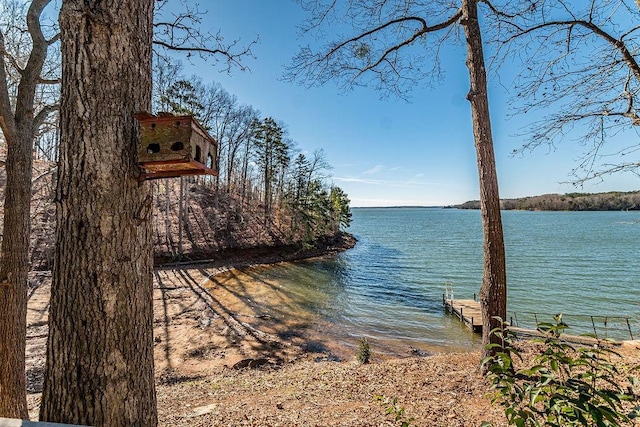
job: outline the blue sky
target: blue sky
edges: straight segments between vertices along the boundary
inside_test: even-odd
[[[462,47],[447,52],[441,59],[446,73],[443,83],[433,89],[416,87],[410,103],[394,98],[380,99],[380,94],[369,88],[359,88],[343,94],[334,84],[310,89],[280,80],[284,70],[301,43],[297,29],[305,17],[300,7],[290,0],[236,0],[232,2],[215,2],[203,24],[214,32],[219,29],[227,41],[238,38],[247,43],[259,36],[259,43],[252,48],[256,57],[245,62],[251,71],[233,70],[229,76],[213,64],[183,61],[185,75],[197,74],[206,82],[218,82],[229,92],[236,95],[240,103],[249,104],[260,110],[263,116],[270,116],[287,124],[289,135],[305,153],[322,147],[333,170],[331,179],[347,193],[355,206],[446,205],[479,198],[478,181],[469,105],[465,98],[469,86]],[[604,182],[591,183],[579,188],[566,184],[582,148],[568,140],[553,149],[541,148],[531,153],[512,157],[510,153],[521,145],[522,139],[516,136],[529,121],[528,117],[508,118],[507,93],[510,69],[501,70],[500,78],[490,76],[490,102],[501,197],[508,198],[549,193],[619,191],[640,190],[640,178],[633,175],[608,176]],[[639,137],[633,132],[628,137]]]

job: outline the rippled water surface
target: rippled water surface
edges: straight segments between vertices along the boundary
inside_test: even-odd
[[[308,327],[345,347],[356,347],[358,338],[366,335],[381,351],[392,354],[404,354],[411,347],[428,350],[479,348],[480,340],[443,311],[442,302],[445,281],[454,282],[456,298],[472,298],[479,290],[482,277],[482,232],[479,211],[447,209],[381,208],[377,209],[354,209],[351,231],[359,240],[355,248],[337,256],[257,270],[247,280],[261,280],[273,284],[287,294],[297,310],[303,310],[313,316]],[[504,211],[503,218],[507,256],[509,318],[527,327],[535,320],[550,320],[551,314],[562,312],[575,333],[593,332],[593,325],[600,335],[627,338],[629,326],[635,336],[640,335],[640,212],[538,212]],[[630,317],[628,321],[615,316]]]

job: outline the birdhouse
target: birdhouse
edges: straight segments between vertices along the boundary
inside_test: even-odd
[[[168,113],[160,113],[156,116],[144,112],[134,115],[140,124],[140,144],[138,148],[138,160],[140,165],[146,172],[141,176],[141,180],[202,174],[217,175],[217,143],[197,121],[191,116],[178,116]]]

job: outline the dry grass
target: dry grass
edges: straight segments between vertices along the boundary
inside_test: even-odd
[[[441,354],[427,358],[398,359],[364,365],[353,362],[327,362],[301,361],[276,370],[260,371],[245,371],[224,370],[200,378],[158,387],[159,407],[161,423],[168,426],[242,426],[372,426],[397,425],[393,416],[385,414],[391,399],[397,398],[398,404],[405,407],[406,420],[413,417],[412,426],[478,426],[482,420],[493,421],[496,426],[505,424],[499,408],[491,408],[485,396],[486,384],[477,371],[479,354],[475,353]],[[375,396],[384,396],[387,403],[377,400]]]

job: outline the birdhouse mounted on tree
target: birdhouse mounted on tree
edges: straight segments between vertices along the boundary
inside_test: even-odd
[[[140,144],[138,148],[138,160],[140,165],[146,172],[141,176],[141,180],[204,174],[217,175],[217,143],[197,121],[191,116],[178,116],[168,113],[161,113],[157,116],[145,112],[134,115],[140,124]]]

